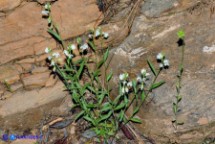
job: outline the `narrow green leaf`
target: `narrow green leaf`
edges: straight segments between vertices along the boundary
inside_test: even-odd
[[[103,116],[97,121],[100,122],[104,120],[106,120],[112,115],[112,111],[109,111],[109,113],[105,115],[101,115]]]
[[[101,67],[104,63],[104,62],[103,58],[97,65],[97,69],[101,68]]]
[[[78,114],[76,115],[75,120],[76,121],[81,117],[84,115],[84,110],[83,110]]]
[[[48,29],[48,32],[55,38],[60,42],[62,42],[62,40],[59,34],[58,34],[51,29]]]
[[[95,42],[88,41],[88,43],[94,52],[96,51],[96,47],[94,43]]]
[[[94,94],[96,93],[95,88],[91,87],[93,86],[88,85],[87,88],[88,90]]]
[[[85,65],[85,61],[82,61],[82,62],[76,75],[79,80],[81,74],[83,71]]]
[[[142,101],[144,101],[146,97],[145,93],[146,92],[142,91],[141,98]]]
[[[132,84],[134,91],[135,95],[137,93],[137,89],[136,84],[137,84],[135,80],[134,81],[133,79]]]
[[[89,122],[91,122],[95,127],[96,125],[96,124],[94,120],[88,116],[86,116],[82,117]]]
[[[103,101],[106,94],[103,93],[99,95],[99,102],[97,103],[101,104]]]
[[[174,102],[173,105],[173,112],[176,114],[178,110],[177,104]]]
[[[137,123],[142,123],[142,121],[138,118],[131,118],[130,121]]]
[[[116,105],[117,105],[119,101],[122,96],[123,95],[119,95],[114,99],[113,104]]]
[[[109,54],[109,49],[107,49],[104,55],[103,61],[106,62],[107,59]]]
[[[111,79],[113,75],[113,74],[112,70],[111,72],[107,77],[106,81],[109,82]]]
[[[107,103],[104,103],[101,109],[101,113],[104,112],[111,110],[112,107],[111,106],[109,102],[105,102]]]
[[[139,107],[136,107],[133,112],[132,117],[136,115],[138,113],[139,109]]]
[[[121,110],[118,118],[119,122],[122,122],[124,116],[124,112],[125,111]]]
[[[157,76],[157,72],[154,66],[150,61],[151,60],[147,60],[147,62],[150,68],[154,75],[155,76]]]
[[[150,87],[150,91],[159,87],[165,83],[165,81],[161,80],[163,81],[157,82],[159,83],[155,83]]]
[[[182,96],[181,95],[178,95],[177,97],[176,95],[177,101],[178,104],[182,99]]]
[[[114,107],[114,111],[120,110],[121,109],[125,107],[126,105],[126,103],[123,103],[119,104],[115,109]]]

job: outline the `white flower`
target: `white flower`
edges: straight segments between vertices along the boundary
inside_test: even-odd
[[[89,34],[88,37],[91,41],[93,39],[93,35],[91,34]]]
[[[51,17],[48,18],[48,23],[50,24],[52,21]]]
[[[142,75],[145,75],[146,74],[146,70],[144,69],[142,69],[141,72]]]
[[[127,83],[127,81],[125,79],[123,82],[123,85],[126,85]]]
[[[96,29],[95,33],[95,37],[99,37],[101,34],[101,29],[99,28],[97,29]]]
[[[55,65],[55,62],[52,60],[50,65],[53,66]]]
[[[124,74],[120,74],[119,77],[119,78],[121,81],[124,80]]]
[[[162,63],[159,64],[160,69],[162,69],[164,67]]]
[[[61,55],[57,52],[56,52],[51,55],[56,58],[57,58]]]
[[[158,59],[156,60],[161,60],[165,57],[164,56],[162,53],[158,53],[160,54],[157,54],[156,58]]]
[[[151,75],[148,73],[145,74],[146,77]]]
[[[47,10],[50,10],[51,6],[48,2],[47,5],[46,3],[44,8]]]
[[[143,90],[144,89],[144,85],[142,84],[141,83],[140,89]]]
[[[109,36],[110,35],[106,32],[103,32],[103,35],[106,40]]]
[[[123,95],[125,92],[125,88],[123,86],[122,89],[121,88]]]
[[[75,50],[77,48],[75,44],[71,44],[68,48],[72,50]]]
[[[147,79],[145,78],[141,78],[143,77],[139,76],[136,78],[137,82],[142,83]]]
[[[45,10],[42,11],[42,16],[47,17],[49,16],[49,11]]]
[[[125,92],[128,93],[129,91],[128,87],[125,87]]]
[[[169,65],[169,60],[165,59],[163,62],[165,67],[168,67]]]
[[[47,47],[45,49],[45,53],[50,53],[51,51],[51,49]]]
[[[127,85],[128,87],[132,87],[132,82],[128,82]]]
[[[88,44],[86,43],[82,45],[81,44],[80,49],[85,50],[89,48]]]
[[[64,53],[67,57],[72,58],[74,56],[68,52],[70,51],[64,50]]]

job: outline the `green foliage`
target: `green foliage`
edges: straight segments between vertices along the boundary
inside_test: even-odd
[[[95,67],[94,69],[89,69],[89,58],[84,55],[83,52],[88,53],[90,48],[92,49],[94,55],[98,55],[96,46],[94,40],[98,39],[102,40],[107,39],[108,35],[107,33],[103,33],[101,28],[95,30],[90,32],[90,38],[86,40],[80,37],[76,39],[77,49],[79,50],[80,58],[79,60],[74,61],[75,56],[72,49],[67,48],[56,26],[52,21],[48,20],[49,24],[49,28],[48,31],[56,40],[62,44],[66,58],[64,65],[59,65],[55,60],[56,54],[53,55],[52,51],[48,52],[51,56],[50,61],[54,71],[56,73],[60,76],[65,85],[67,90],[70,94],[75,107],[78,107],[82,110],[75,116],[75,120],[84,119],[90,124],[92,129],[96,132],[97,136],[104,140],[116,135],[117,132],[120,128],[119,123],[127,124],[128,122],[141,123],[141,119],[135,117],[144,102],[152,90],[157,88],[161,86],[165,83],[164,81],[156,82],[157,79],[162,69],[157,69],[152,62],[148,60],[148,65],[151,71],[154,75],[152,82],[148,88],[145,83],[148,78],[149,73],[146,73],[146,69],[142,69],[140,74],[136,80],[130,80],[128,73],[124,73],[119,76],[119,95],[111,97],[111,90],[109,84],[113,76],[112,70],[109,74],[105,75],[104,82],[101,79],[101,75],[104,75],[101,69],[106,66],[106,64],[109,54],[109,48],[103,54],[100,61],[94,60]],[[135,108],[131,116],[129,117],[126,116],[126,112],[133,103],[136,103]],[[48,9],[50,12],[51,7],[48,5]]]

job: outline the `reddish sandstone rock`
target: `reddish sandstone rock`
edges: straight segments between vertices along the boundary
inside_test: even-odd
[[[37,88],[45,86],[45,84],[49,77],[50,73],[51,72],[46,72],[42,73],[38,73],[24,77],[22,79],[25,89],[29,89],[28,90],[30,89]]]

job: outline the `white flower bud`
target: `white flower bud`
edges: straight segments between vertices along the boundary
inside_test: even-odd
[[[119,78],[121,81],[124,80],[124,74],[120,74],[119,77]]]
[[[56,58],[60,57],[60,54],[57,52],[53,53],[52,56]]]
[[[54,66],[55,64],[55,63],[52,59],[50,66]]]
[[[145,74],[146,77],[151,75],[148,73]]]
[[[49,16],[49,11],[45,10],[42,11],[42,16],[47,17]]]
[[[156,58],[158,59],[156,60],[161,60],[165,57],[164,56],[162,53],[158,53],[160,54],[157,54]]]
[[[165,67],[169,67],[169,60],[165,59],[163,62]]]
[[[77,48],[75,44],[71,44],[68,48],[68,49],[73,50],[75,50]]]
[[[72,58],[74,56],[68,52],[70,51],[64,50],[64,53],[67,57]]]
[[[47,53],[47,54],[51,52],[51,49],[47,47],[45,49],[45,53]]]
[[[141,74],[145,76],[146,72],[145,68],[144,70],[143,68],[141,71]]]
[[[80,48],[81,50],[85,50],[89,48],[88,44],[86,43],[80,46]]]
[[[103,32],[103,36],[106,40],[109,36],[110,35],[106,32]]]
[[[127,85],[128,87],[132,87],[132,82],[128,82]]]
[[[162,63],[159,64],[160,69],[162,69],[164,67]]]
[[[101,28],[97,28],[95,32],[95,37],[99,37],[101,34]]]

